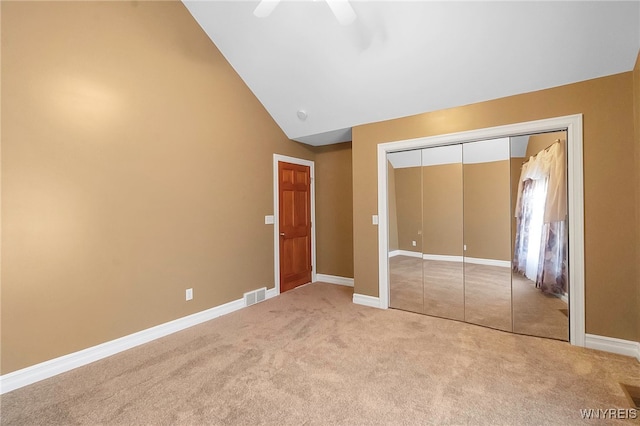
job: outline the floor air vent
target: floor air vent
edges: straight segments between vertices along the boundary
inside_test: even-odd
[[[636,409],[640,409],[640,387],[639,387],[628,385],[621,383],[621,385],[623,389],[629,398],[632,405]]]
[[[263,288],[249,292],[248,292],[244,294],[245,306],[249,306],[265,300],[266,296],[266,287],[263,287]]]

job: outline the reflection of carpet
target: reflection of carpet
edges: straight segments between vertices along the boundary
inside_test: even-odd
[[[568,309],[564,308],[563,309],[559,309],[561,313],[565,314],[564,315],[568,317]]]
[[[568,341],[568,320],[567,303],[552,295],[548,295],[535,288],[534,282],[518,274],[511,275],[510,268],[473,264],[465,265],[461,262],[453,262],[426,260],[404,256],[396,256],[389,259],[390,291],[390,307],[398,309],[459,320],[518,333]],[[565,309],[564,314],[559,311]]]

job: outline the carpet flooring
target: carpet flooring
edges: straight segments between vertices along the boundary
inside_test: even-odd
[[[527,425],[532,424],[602,424],[581,419],[580,409],[626,409],[632,407],[619,382],[640,387],[640,364],[632,358],[571,346],[565,342],[513,334],[464,323],[396,310],[381,310],[352,304],[352,288],[315,282],[233,313],[6,394],[0,398],[2,425],[252,425],[479,424]],[[631,424],[639,420],[607,420],[607,424]]]

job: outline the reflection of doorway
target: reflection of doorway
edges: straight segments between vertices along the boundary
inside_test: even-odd
[[[275,279],[281,293],[312,281],[315,258],[313,223],[314,212],[313,175],[313,162],[282,156],[274,155],[274,209],[276,213],[275,222]]]
[[[570,274],[572,282],[569,291],[570,340],[573,345],[585,346],[584,289],[584,217],[582,147],[582,115],[568,116],[456,133],[403,141],[378,144],[378,204],[379,226],[378,231],[379,253],[379,307],[389,308],[389,263],[388,258],[389,236],[388,197],[387,182],[388,172],[387,153],[408,150],[461,143],[470,141],[563,130],[567,130],[568,186],[568,217],[569,239],[568,246]]]

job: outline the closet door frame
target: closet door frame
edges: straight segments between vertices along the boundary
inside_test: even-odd
[[[378,144],[377,154],[378,166],[378,210],[379,284],[379,307],[386,310],[389,306],[388,234],[387,153],[403,150],[424,148],[537,133],[567,130],[567,136],[568,177],[569,259],[569,324],[570,344],[585,347],[585,329],[584,232],[583,135],[582,114],[566,116],[519,123],[461,132]]]

